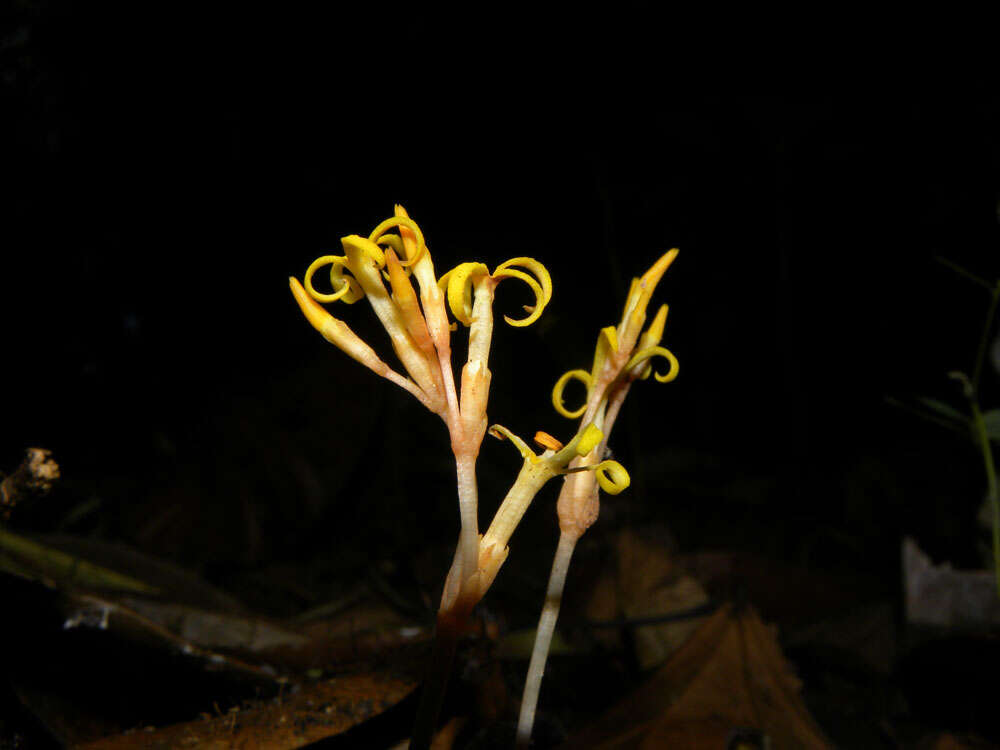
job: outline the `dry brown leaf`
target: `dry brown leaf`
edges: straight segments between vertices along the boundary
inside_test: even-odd
[[[799,694],[800,684],[782,654],[773,631],[762,623],[751,607],[738,612],[726,605],[705,621],[682,647],[676,651],[646,684],[606,713],[601,719],[571,739],[566,748],[634,748],[719,746],[716,740],[740,729],[753,728],[766,734],[775,748],[826,748],[831,746],[807,710]]]
[[[666,546],[626,529],[618,535],[616,542],[616,566],[613,572],[607,571],[599,578],[586,607],[587,618],[592,621],[607,621],[622,618],[631,619],[654,618],[698,607],[708,602],[708,597],[701,585],[676,565]],[[645,670],[660,664],[694,632],[702,620],[695,619],[638,626],[633,635],[639,665]],[[616,637],[606,630],[597,636],[606,640]]]
[[[233,710],[224,715],[151,730],[138,730],[79,746],[80,750],[174,750],[180,748],[195,748],[213,750],[243,749],[266,750],[292,750],[340,733],[390,708],[408,695],[416,686],[416,680],[398,674],[377,672],[335,678],[304,687],[296,695],[264,703],[247,709]]]

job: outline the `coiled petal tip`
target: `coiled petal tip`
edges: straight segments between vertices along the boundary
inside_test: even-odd
[[[626,469],[619,462],[612,460],[605,460],[593,467],[595,472],[595,475],[600,486],[607,494],[614,495],[619,494],[630,486],[630,477]]]
[[[574,411],[569,411],[565,406],[563,399],[563,392],[567,384],[572,380],[577,380],[583,384],[587,390],[588,395],[594,383],[590,373],[581,369],[576,369],[564,373],[555,384],[552,394],[552,402],[555,409],[562,416],[572,419],[582,416],[586,410],[588,400],[585,396],[583,405]]]
[[[343,256],[326,255],[314,260],[307,270],[304,277],[304,287],[310,296],[317,301],[329,303],[340,300],[347,304],[353,304],[364,297],[364,293],[359,283],[349,275],[344,275],[343,271],[347,266],[347,258]],[[313,278],[316,271],[326,265],[330,265],[330,279],[334,292],[330,293],[323,293],[316,290],[313,284]]]
[[[426,246],[424,236],[417,223],[408,217],[402,207],[397,205],[395,209],[396,215],[381,222],[369,235],[368,240],[374,244],[391,244],[401,258],[400,265],[406,268],[417,263],[426,251]],[[386,235],[387,231],[396,227],[404,227],[412,232],[416,241],[416,246],[411,254],[406,251],[406,244],[399,235]],[[395,243],[399,243],[398,248]]]
[[[542,263],[530,257],[516,257],[508,260],[498,266],[493,273],[493,279],[516,278],[526,283],[535,295],[535,304],[523,306],[529,315],[522,319],[515,319],[505,315],[504,320],[510,325],[516,327],[525,327],[535,322],[540,316],[551,299],[552,293],[552,287],[551,276]],[[532,274],[516,269],[518,267],[527,269]]]
[[[631,370],[641,363],[657,356],[665,358],[668,362],[670,366],[668,372],[662,375],[654,372],[654,376],[658,382],[665,383],[673,381],[679,373],[679,364],[677,358],[666,348],[659,346],[653,346],[642,350],[633,355],[624,369],[627,371]]]

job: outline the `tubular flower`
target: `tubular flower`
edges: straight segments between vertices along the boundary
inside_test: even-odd
[[[552,293],[551,277],[543,265],[533,258],[517,257],[502,263],[491,273],[485,264],[476,262],[462,263],[441,276],[437,282],[456,321],[469,328],[468,360],[462,371],[460,413],[464,432],[477,447],[480,443],[487,427],[486,406],[491,376],[488,361],[493,331],[493,301],[495,287],[508,277],[525,282],[535,295],[535,304],[525,307],[528,316],[517,320],[504,315],[505,322],[515,327],[524,327],[536,321],[550,300]]]

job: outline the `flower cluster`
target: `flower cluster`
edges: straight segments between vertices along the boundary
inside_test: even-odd
[[[455,458],[461,526],[459,541],[444,587],[438,615],[438,640],[410,746],[428,748],[457,640],[474,605],[487,593],[509,553],[508,542],[530,503],[547,481],[559,475],[565,478],[557,504],[561,532],[526,683],[518,729],[519,744],[529,741],[542,673],[574,544],[599,514],[598,490],[614,495],[629,487],[629,473],[616,461],[604,459],[608,438],[632,382],[654,375],[659,382],[669,382],[678,375],[678,359],[661,345],[668,308],[663,304],[645,331],[646,310],[655,287],[678,253],[669,250],[641,277],[633,280],[620,323],[600,331],[591,368],[571,370],[558,379],[552,394],[553,405],[562,416],[581,419],[576,432],[566,445],[542,431],[534,437],[543,452],[537,453],[502,424],[489,427],[490,435],[510,441],[521,454],[523,465],[484,535],[478,532],[478,493],[475,465],[488,423],[486,414],[491,378],[488,363],[493,331],[493,298],[498,283],[512,278],[526,283],[536,298],[522,319],[504,318],[512,327],[526,327],[537,320],[552,297],[552,281],[546,268],[534,258],[517,256],[491,270],[482,262],[463,262],[438,278],[422,231],[399,205],[394,216],[380,223],[367,237],[350,235],[341,239],[344,255],[323,255],[308,267],[302,283],[291,277],[290,288],[305,317],[328,341],[377,374],[405,389],[447,424]],[[390,366],[346,324],[323,308],[323,303],[355,303],[366,297],[386,332],[404,373]],[[458,326],[449,322],[448,309],[457,322],[469,329],[468,354],[457,387],[451,359],[451,334]],[[562,395],[569,382],[579,381],[587,388],[585,401],[576,410],[567,408]],[[317,272],[328,267],[330,291],[319,291],[313,283]],[[668,363],[666,374],[653,373],[651,360],[660,357]]]
[[[531,257],[515,257],[491,270],[482,262],[463,262],[438,278],[422,230],[398,205],[394,216],[380,223],[367,237],[349,235],[341,239],[344,255],[324,255],[309,265],[302,282],[290,278],[291,291],[307,319],[328,341],[376,373],[406,390],[447,423],[456,463],[462,534],[442,599],[442,608],[463,615],[485,594],[507,554],[507,541],[532,498],[547,480],[568,470],[587,429],[585,424],[564,450],[549,450],[525,464],[531,468],[520,473],[484,539],[478,533],[475,463],[488,423],[486,413],[491,377],[488,363],[493,331],[493,298],[498,283],[512,278],[526,283],[535,298],[523,318],[503,317],[510,326],[525,327],[537,320],[552,297],[552,282],[546,267]],[[366,298],[387,333],[405,375],[389,365],[343,321],[330,314],[320,303],[342,302],[352,304]],[[468,356],[457,388],[451,362],[451,333],[457,326],[448,322],[448,309],[456,321],[469,329]],[[628,481],[624,468],[612,461],[591,465],[603,486],[624,488]],[[328,268],[330,291],[319,291],[314,284],[318,272]],[[520,446],[524,444],[499,425],[492,432],[508,436]],[[588,449],[595,433],[589,431]],[[415,276],[420,294],[411,282]]]

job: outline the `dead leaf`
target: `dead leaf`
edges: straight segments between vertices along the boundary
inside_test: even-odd
[[[618,535],[616,542],[616,565],[613,571],[607,571],[599,578],[586,607],[587,620],[608,622],[616,619],[637,620],[660,617],[681,611],[691,610],[708,603],[709,598],[699,583],[676,565],[665,545],[626,529]],[[639,665],[645,670],[660,664],[689,637],[700,624],[701,618],[636,626],[633,635]],[[602,628],[595,635],[609,646],[618,645],[610,642],[618,636]]]
[[[774,632],[762,623],[751,607],[738,612],[727,604],[704,622],[681,648],[677,650],[646,684],[606,713],[601,719],[572,738],[565,747],[598,748],[719,747],[718,737],[729,737],[738,730],[754,729],[764,733],[775,748],[826,748],[831,746],[810,715],[799,694],[800,684],[778,646]]]
[[[259,704],[250,708],[232,710],[227,714],[157,729],[141,729],[79,746],[79,750],[172,750],[179,748],[198,748],[204,750],[226,750],[232,748],[253,748],[257,750],[291,750],[338,734],[390,708],[408,695],[417,685],[416,679],[393,672],[377,672],[335,678],[303,687],[296,695]]]

